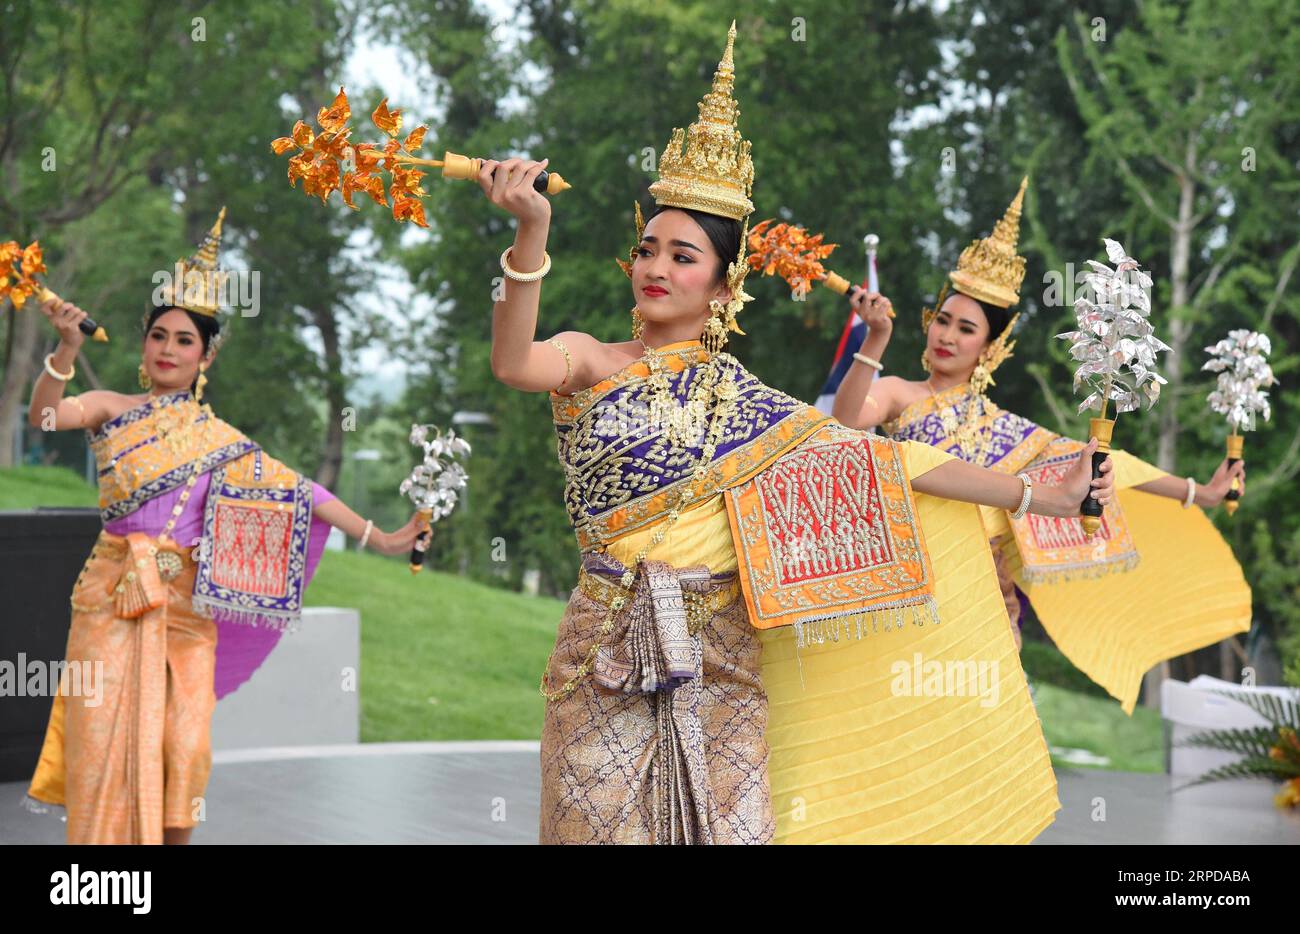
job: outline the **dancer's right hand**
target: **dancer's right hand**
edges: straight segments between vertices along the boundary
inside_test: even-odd
[[[880,293],[857,287],[851,295],[850,304],[857,313],[866,323],[873,334],[889,335],[892,331],[893,322],[891,317],[892,305],[889,299]]]
[[[549,199],[534,189],[534,180],[546,167],[548,160],[536,161],[513,158],[503,161],[485,159],[478,176],[480,186],[493,204],[501,207],[514,216],[522,223],[548,224],[551,214],[551,207]]]
[[[89,315],[72,303],[55,298],[41,303],[40,309],[60,335],[64,344],[77,351],[82,345],[86,336],[79,330],[79,323]]]

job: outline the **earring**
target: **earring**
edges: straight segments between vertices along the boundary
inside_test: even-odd
[[[202,398],[204,388],[207,382],[206,373],[207,363],[201,363],[199,369],[199,375],[196,384],[195,401],[200,402]]]
[[[143,363],[140,363],[138,370],[138,379],[140,387],[148,391],[152,386],[152,381],[147,372]]]
[[[710,301],[709,306],[711,314],[705,326],[702,341],[705,348],[712,356],[721,352],[727,343],[727,335],[723,317],[725,313],[725,309],[721,302],[715,299]]]
[[[991,373],[988,364],[988,358],[985,353],[981,353],[969,382],[973,393],[978,396],[983,395],[991,381]]]
[[[926,349],[923,349],[921,357],[921,364],[924,370],[928,373],[932,373],[930,362],[928,359],[928,354]]]
[[[644,328],[644,319],[638,307],[636,306],[631,310],[632,324],[632,340],[641,340]]]

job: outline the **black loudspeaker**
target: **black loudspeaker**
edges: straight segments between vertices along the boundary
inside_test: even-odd
[[[31,666],[39,665],[50,671],[51,664],[64,661],[71,614],[70,599],[73,587],[102,527],[97,509],[58,508],[16,512],[0,511],[0,665],[8,669],[0,675],[0,782],[28,780],[32,776],[44,736],[53,699],[52,688],[40,696],[30,696],[27,690]]]

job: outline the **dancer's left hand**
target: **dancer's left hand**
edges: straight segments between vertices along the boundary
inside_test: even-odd
[[[1209,483],[1197,486],[1194,500],[1195,504],[1204,509],[1213,508],[1220,505],[1231,488],[1233,478],[1238,480],[1237,490],[1244,495],[1245,489],[1245,462],[1240,460],[1230,466],[1226,457],[1217,468]]]
[[[409,554],[418,536],[429,531],[428,521],[416,512],[406,524],[394,532],[373,532],[368,543],[374,550],[386,555],[396,555]]]

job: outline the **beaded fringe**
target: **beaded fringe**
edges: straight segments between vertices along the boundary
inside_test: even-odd
[[[1056,568],[1032,569],[1021,564],[1021,576],[1026,584],[1053,584],[1104,577],[1110,574],[1130,571],[1136,568],[1140,561],[1140,555],[1134,553],[1121,560],[1106,562],[1090,562]]]
[[[928,596],[918,603],[887,605],[865,612],[797,622],[793,624],[797,648],[805,648],[811,644],[823,644],[828,641],[838,642],[840,637],[858,639],[882,631],[901,630],[907,622],[919,627],[924,626],[928,622],[936,626],[940,624],[937,604],[932,596]]]
[[[300,629],[300,614],[293,611],[277,611],[261,609],[242,609],[232,608],[224,603],[196,595],[191,599],[194,612],[206,618],[213,618],[214,612],[220,614],[222,619],[242,625],[258,626],[286,633],[294,633]]]

